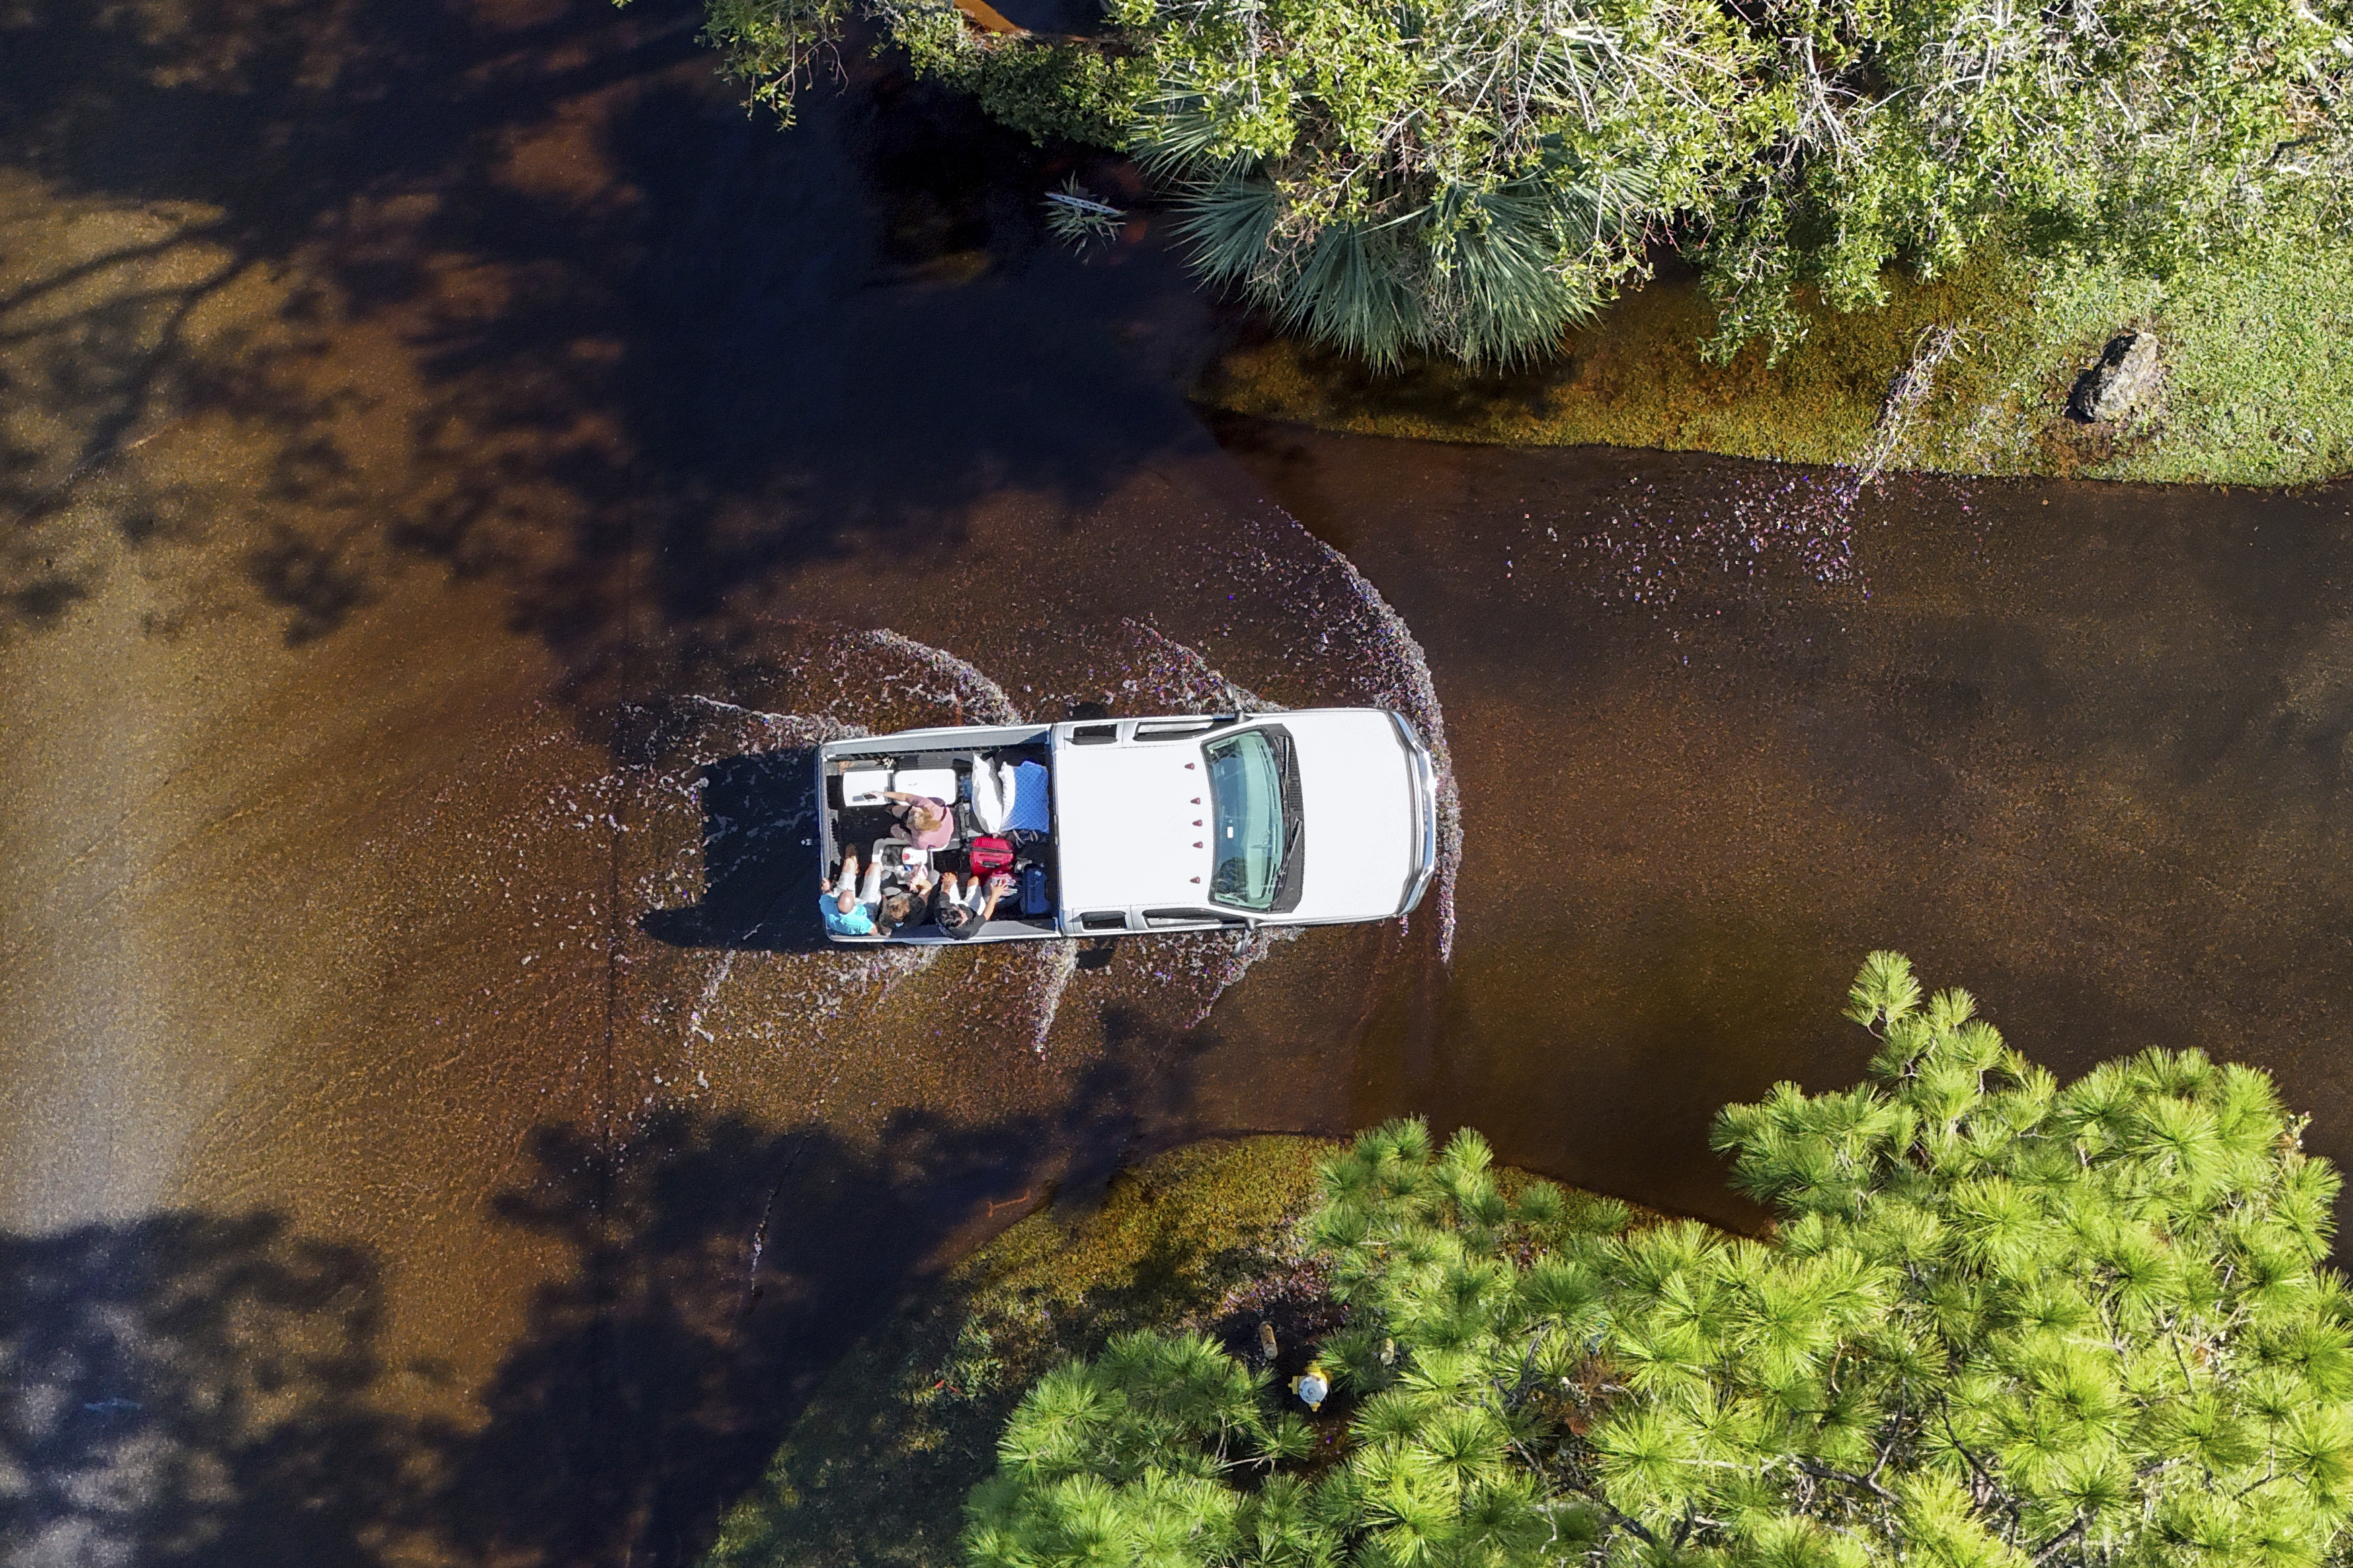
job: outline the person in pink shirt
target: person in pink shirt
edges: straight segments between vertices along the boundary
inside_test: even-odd
[[[924,849],[946,848],[954,840],[955,834],[954,813],[946,803],[932,797],[884,791],[881,798],[900,803],[900,824],[892,828],[891,836]]]

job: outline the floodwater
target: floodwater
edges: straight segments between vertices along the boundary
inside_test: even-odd
[[[2353,487],[2293,494],[1892,478],[1854,502],[1840,477],[1764,465],[1609,450],[1514,451],[1333,437],[1229,419],[1225,441],[1291,513],[1348,553],[1419,637],[1443,698],[1465,825],[1457,954],[1440,994],[1370,1033],[1344,1122],[1409,1108],[1484,1128],[1507,1154],[1575,1179],[1664,1205],[1740,1223],[1715,1163],[1696,1154],[1714,1108],[1787,1077],[1820,1089],[1859,1078],[1872,1042],[1837,1016],[1847,982],[1873,946],[1907,952],[1926,984],[1968,987],[2012,1043],[2063,1074],[2156,1044],[2263,1065],[2313,1122],[2306,1145],[2342,1163],[2353,1156],[2353,865],[2347,840],[2353,736]]]
[[[1426,447],[1200,419],[1181,395],[1229,325],[1166,254],[1155,216],[1085,263],[1042,243],[1036,199],[1070,171],[1117,191],[1120,171],[1027,145],[851,50],[788,135],[744,116],[695,47],[691,7],[519,1],[369,9],[329,0],[72,6],[23,0],[0,18],[0,1338],[8,1347],[0,1554],[29,1563],[632,1563],[688,1561],[839,1347],[931,1267],[1058,1191],[1082,1198],[1124,1159],[1203,1131],[1345,1129],[1404,1110],[1485,1127],[1506,1157],[1661,1205],[1745,1223],[1704,1142],[1713,1107],[1784,1077],[1844,1082],[1866,1055],[1836,1007],[1862,951],[1902,946],[2053,1065],[2192,1042],[2273,1068],[2323,1152],[2347,1153],[2344,773],[2353,700],[2346,493],[2288,497],[1894,480],[1852,502],[1834,476],[1651,454]],[[1211,937],[841,958],[814,942],[802,758],[818,738],[924,721],[1232,703],[1400,705],[1447,743],[1460,810],[1443,888],[1411,922],[1258,944]]]

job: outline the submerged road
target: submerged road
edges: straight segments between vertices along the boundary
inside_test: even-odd
[[[1790,1077],[1819,1089],[1858,1079],[1872,1042],[1837,1015],[1861,955],[1875,946],[1908,952],[1928,986],[1965,986],[2014,1045],[2063,1074],[2152,1046],[2197,1048],[2271,1069],[2289,1104],[2314,1115],[2306,1145],[2342,1163],[2353,1156],[2353,489],[2295,494],[1896,478],[1846,509],[1833,475],[1617,450],[1513,451],[1333,437],[1233,419],[1220,431],[1271,496],[1347,553],[1417,631],[1444,698],[1466,824],[1457,959],[1429,1001],[1360,1047],[1345,1124],[1408,1109],[1486,1129],[1507,1157],[1661,1205],[1739,1222],[1715,1163],[1697,1155],[1715,1107]]]
[[[1704,1143],[1713,1108],[1782,1078],[1848,1082],[1866,1054],[1836,1009],[1862,951],[1900,945],[2053,1066],[2189,1043],[2273,1068],[2323,1152],[2347,1152],[2344,772],[2353,700],[2348,499],[1894,480],[1847,509],[1825,475],[1651,454],[1411,447],[1198,419],[1180,395],[1221,329],[1146,223],[1084,265],[1044,245],[1035,200],[1066,165],[852,53],[790,134],[745,121],[693,47],[691,7],[502,1],[375,16],[297,0],[248,9],[24,7],[0,65],[0,722],[1,1341],[7,1347],[10,1562],[685,1562],[849,1335],[986,1229],[1172,1140],[1230,1130],[1340,1131],[1405,1110],[1486,1128],[1506,1157],[1653,1203],[1743,1223]],[[1132,942],[1099,969],[1060,949],[845,960],[810,943],[797,749],[843,726],[1216,704],[1235,686],[1278,703],[1383,700],[1442,713],[1463,814],[1451,914],[1250,947],[1209,938]]]

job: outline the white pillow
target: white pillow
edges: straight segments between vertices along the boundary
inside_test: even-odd
[[[976,765],[971,776],[973,814],[983,832],[993,836],[1001,833],[1009,814],[1013,794],[1010,776],[1001,763]]]

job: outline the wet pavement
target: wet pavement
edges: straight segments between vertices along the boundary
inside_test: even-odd
[[[1864,1058],[1836,1006],[1862,952],[1898,945],[2058,1067],[2151,1044],[2196,1044],[2273,1068],[2327,1153],[2353,1140],[2337,1049],[2347,1033],[2342,780],[2353,702],[2347,499],[1892,480],[1852,504],[1835,476],[1651,454],[1419,447],[1199,418],[1181,394],[1227,328],[1143,223],[1084,264],[1042,243],[1037,196],[1071,171],[1115,190],[1120,171],[1002,134],[853,50],[789,135],[745,119],[694,48],[689,7],[514,3],[369,13],[322,0],[79,10],[34,0],[0,32],[0,1026],[6,1557],[27,1562],[632,1563],[688,1561],[839,1346],[931,1268],[1059,1190],[1082,1196],[1127,1157],[1202,1131],[1342,1130],[1406,1110],[1483,1126],[1508,1157],[1633,1197],[1744,1223],[1704,1144],[1712,1109],[1782,1077],[1843,1082]],[[1219,937],[843,959],[815,941],[802,758],[825,735],[955,718],[1236,702],[1398,704],[1449,742],[1462,825],[1447,886],[1411,923],[1245,945]]]

